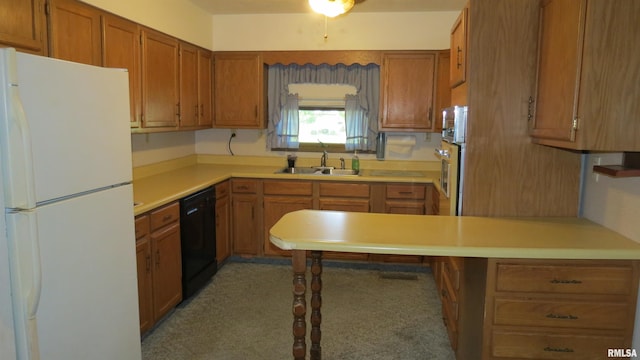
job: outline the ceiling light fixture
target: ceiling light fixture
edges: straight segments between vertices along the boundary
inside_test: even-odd
[[[349,11],[354,5],[354,0],[309,0],[309,4],[314,11],[320,14],[322,14],[328,17],[335,17],[339,15],[343,14]]]

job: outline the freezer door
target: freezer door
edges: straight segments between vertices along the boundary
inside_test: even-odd
[[[129,115],[128,74],[125,70],[103,68],[15,52],[13,56],[3,55],[5,77],[17,92],[16,100],[7,103],[6,107],[23,108],[27,126],[12,132],[3,148],[7,153],[6,158],[32,159],[32,164],[17,164],[17,168],[28,171],[6,171],[10,185],[25,183],[25,178],[30,176],[29,171],[33,171],[35,202],[40,203],[116,184],[130,182],[132,177],[130,125]],[[23,208],[18,197],[5,205],[11,208]],[[25,147],[30,148],[30,156],[13,156],[12,153],[22,155]],[[20,121],[16,119],[3,117],[3,121]],[[3,128],[15,128],[10,123]],[[8,111],[16,114],[20,115],[21,111]]]
[[[83,359],[109,360],[114,359],[139,360],[141,356],[139,329],[135,243],[131,184],[72,198],[38,207],[34,210],[22,213],[33,213],[36,218],[41,272],[42,276],[40,296],[35,318],[37,322],[37,341],[41,358],[52,360]],[[13,240],[20,241],[21,229],[17,229]],[[24,216],[21,212],[10,216]]]

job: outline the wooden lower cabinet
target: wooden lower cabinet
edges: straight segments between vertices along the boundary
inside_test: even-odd
[[[459,323],[458,325],[459,316],[460,280],[460,272],[462,265],[462,259],[457,257],[445,257],[442,262],[440,287],[439,288],[442,305],[442,312],[443,320],[453,351],[457,350],[458,345]]]
[[[239,255],[246,255],[251,256],[260,255],[262,236],[261,237],[262,225],[261,217],[262,209],[261,181],[253,179],[231,179],[232,202],[231,206],[232,226],[232,235],[233,253]]]
[[[230,231],[231,232],[230,226],[231,214],[230,202],[229,181],[227,181],[215,185],[216,199],[215,215],[216,237],[216,258],[219,267],[231,254],[232,250]]]
[[[388,184],[384,186],[385,197],[384,198],[384,213],[395,214],[423,215],[431,213],[431,207],[427,208],[428,201],[427,200],[427,187],[432,187],[432,185],[406,183],[401,184]],[[423,260],[423,256],[409,255],[372,255],[372,259],[376,261],[406,263],[421,263]]]
[[[283,250],[272,244],[269,239],[269,230],[281,217],[290,212],[307,209],[338,211],[391,213],[424,215],[431,212],[431,195],[434,190],[432,184],[393,183],[395,184],[316,180],[295,180],[235,178],[230,180],[231,204],[231,238],[232,254],[243,256],[290,256],[290,251]],[[422,263],[425,259],[421,256],[374,254],[331,252],[324,252],[324,258],[331,259],[403,263]]]
[[[136,256],[137,264],[139,308],[140,328],[140,332],[143,333],[151,328],[154,322],[153,313],[153,298],[152,294],[153,290],[152,273],[152,257],[151,242],[149,232],[149,215],[143,215],[135,218],[136,240]]]
[[[369,184],[357,183],[321,182],[319,185],[319,210],[326,210],[344,211],[355,212],[370,212],[371,207],[370,202],[370,194],[371,192]],[[369,254],[364,253],[354,253],[325,251],[322,256],[327,259],[354,260],[368,260]]]
[[[179,204],[174,202],[136,218],[136,244],[137,254],[140,324],[141,332],[148,330],[182,300],[182,278],[179,212]]]
[[[289,250],[283,250],[272,244],[269,239],[269,229],[283,216],[288,213],[293,211],[313,208],[313,202],[312,195],[313,185],[311,181],[283,181],[265,180],[263,185],[264,197],[263,203],[264,209],[263,217],[264,231],[264,255],[291,255]]]
[[[498,259],[464,258],[460,273],[460,288],[458,296],[458,339],[456,353],[457,359],[606,359],[609,349],[629,349],[632,344],[640,268],[638,261]]]

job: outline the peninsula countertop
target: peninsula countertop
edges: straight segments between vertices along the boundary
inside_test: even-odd
[[[191,164],[152,175],[134,179],[133,183],[134,201],[137,205],[134,208],[134,214],[138,215],[191,194],[208,187],[234,177],[264,179],[341,181],[360,182],[391,182],[438,183],[439,171],[428,171],[372,170],[364,169],[359,176],[334,176],[307,174],[292,174],[276,173],[282,166],[269,166],[217,164]]]
[[[301,210],[285,214],[270,230],[270,241],[281,249],[292,250],[309,250],[416,255],[498,258],[573,259],[627,259],[640,260],[640,244],[600,225],[583,218],[496,218],[461,216],[403,215],[307,210]]]

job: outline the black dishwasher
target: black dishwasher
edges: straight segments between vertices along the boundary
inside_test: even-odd
[[[180,200],[180,219],[182,263],[182,282],[183,300],[187,299],[200,289],[217,272],[216,251],[215,216],[215,188],[210,187]]]

